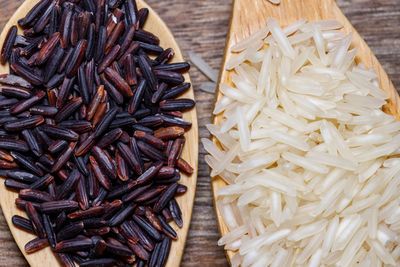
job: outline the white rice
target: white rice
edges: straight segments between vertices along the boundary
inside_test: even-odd
[[[269,2],[271,2],[273,4],[278,4],[276,5],[280,4],[280,0],[269,0]]]
[[[388,97],[380,88],[377,74],[363,65],[355,63],[356,50],[351,47],[351,35],[345,35],[340,29],[343,25],[333,20],[309,22],[301,20],[282,29],[274,18],[268,18],[266,27],[231,48],[235,54],[227,64],[226,70],[231,72],[232,85],[220,84],[221,95],[215,106],[214,115],[221,115],[220,125],[206,125],[217,142],[201,139],[208,154],[205,159],[212,169],[211,176],[218,176],[230,184],[217,190],[217,207],[229,229],[229,233],[220,239],[218,244],[236,253],[232,260],[233,266],[400,266],[400,122],[382,111]]]
[[[203,91],[210,94],[215,94],[216,90],[217,84],[213,82],[205,82],[201,84],[199,88]]]
[[[210,67],[201,57],[196,54],[192,52],[189,53],[189,58],[192,63],[205,75],[213,82],[216,83],[218,82],[218,71],[215,70]]]

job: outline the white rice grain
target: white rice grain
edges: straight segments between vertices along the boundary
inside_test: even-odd
[[[189,58],[192,63],[204,74],[212,81],[215,83],[219,82],[218,81],[218,72],[211,68],[201,57],[196,54],[192,52],[189,53]]]

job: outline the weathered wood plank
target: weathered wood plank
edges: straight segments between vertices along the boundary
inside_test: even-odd
[[[184,53],[187,57],[189,51],[194,51],[206,60],[213,68],[218,69],[222,59],[231,10],[231,0],[204,0],[198,1],[176,0],[146,0],[157,11],[171,29]],[[355,27],[367,42],[384,67],[396,87],[400,88],[400,6],[397,0],[381,0],[377,1],[363,0],[337,0],[338,4]],[[200,146],[198,186],[192,222],[183,260],[181,266],[192,266],[217,267],[228,266],[223,250],[216,245],[219,235],[215,218],[208,168],[204,161],[205,150]],[[0,214],[0,266],[26,266],[26,263],[14,242],[3,217]],[[209,137],[204,125],[211,122],[211,112],[213,100],[213,96],[196,90],[196,95],[200,129],[200,138]],[[18,6],[24,1],[21,0],[0,0],[0,30]],[[195,88],[207,79],[193,67],[190,72]]]

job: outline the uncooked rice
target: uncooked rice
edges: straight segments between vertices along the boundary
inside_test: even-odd
[[[200,56],[193,52],[190,52],[189,54],[189,58],[192,63],[208,78],[213,82],[216,83],[218,82],[218,72],[211,68]]]
[[[341,266],[400,266],[400,258],[400,124],[395,117],[382,112],[382,108],[387,102],[388,97],[379,85],[378,77],[374,71],[355,61],[356,49],[351,47],[352,34],[345,35],[339,22],[331,20],[309,22],[303,20],[282,29],[274,18],[268,18],[267,27],[235,45],[232,50],[235,54],[226,65],[226,70],[231,74],[233,85],[220,84],[220,94],[213,113],[221,118],[218,125],[206,125],[216,142],[202,138],[203,146],[209,154],[204,158],[211,168],[211,177],[221,177],[228,185],[217,190],[217,207],[230,231],[219,240],[218,244],[236,253],[231,260],[232,266]]]
[[[280,0],[267,0],[273,4],[280,4]]]
[[[217,84],[213,82],[205,82],[201,84],[199,88],[204,92],[211,94],[214,94],[216,91]]]

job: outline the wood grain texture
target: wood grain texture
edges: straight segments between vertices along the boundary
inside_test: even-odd
[[[147,0],[146,2],[161,16],[173,33],[186,57],[189,51],[194,51],[209,63],[213,68],[218,69],[221,63],[225,46],[225,40],[228,29],[231,12],[231,0]],[[371,48],[391,78],[396,88],[400,88],[400,6],[397,0],[337,0],[338,5]],[[205,267],[224,267],[229,266],[222,249],[216,245],[219,236],[213,204],[208,168],[204,161],[205,150],[201,147],[200,148],[197,190],[191,225],[181,266],[188,267],[200,266]],[[210,136],[203,125],[211,122],[211,113],[214,97],[206,93],[196,90],[201,83],[208,80],[195,68],[191,68],[190,75],[194,85],[197,104],[199,127],[199,134],[201,138]],[[0,266],[28,266],[15,243],[10,233],[3,216],[0,216]],[[23,0],[0,0],[0,30]]]

